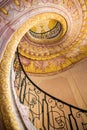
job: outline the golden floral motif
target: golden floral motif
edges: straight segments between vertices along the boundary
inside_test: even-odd
[[[27,21],[14,33],[12,37],[8,43],[7,47],[6,47],[5,51],[1,60],[0,67],[0,115],[3,119],[3,121],[7,130],[21,130],[16,118],[15,112],[14,112],[11,100],[10,83],[10,75],[11,63],[14,55],[15,49],[16,51],[17,46],[21,39],[30,28],[33,27],[34,24],[38,23],[40,19],[45,20],[47,19],[45,18],[47,17],[51,17],[53,18],[55,17],[54,14],[48,13],[44,13],[46,14],[46,17],[45,17],[43,17],[43,14],[41,14],[34,17],[36,18],[32,18]],[[87,26],[86,24],[87,20],[87,16],[83,16],[83,23],[85,20],[85,24],[84,23],[81,31],[82,31],[81,35],[79,35],[78,39],[79,40],[75,41],[75,45],[73,45],[66,49],[66,51],[60,53],[63,54],[69,51],[69,49],[71,50],[73,48],[80,48],[80,51],[84,53],[84,56],[82,53],[80,53],[76,60],[76,57],[72,57],[72,59],[66,58],[65,62],[63,62],[62,67],[62,68],[65,68],[72,64],[74,62],[76,62],[86,57],[87,57],[87,46],[80,46],[81,41],[85,39],[86,37],[86,35],[83,35],[83,31],[86,34],[87,34]],[[46,68],[46,72],[48,72],[53,71],[54,65],[52,62],[50,65],[50,69],[48,68]],[[56,69],[57,71],[62,69],[61,68],[60,66],[59,66],[57,66]],[[31,65],[31,68],[33,68],[33,62]],[[37,72],[40,72],[39,68]],[[83,12],[85,11],[83,7]],[[81,0],[78,1],[81,3]],[[83,2],[86,4],[87,2]],[[83,37],[81,39],[81,37],[82,35]],[[38,19],[37,20],[37,21],[34,20]],[[34,70],[35,72],[35,67]],[[85,26],[85,29],[84,27]],[[46,65],[47,67],[47,64]]]
[[[20,128],[16,119],[16,118],[13,108],[11,101],[10,86],[10,75],[11,63],[14,56],[14,53],[17,47],[17,46],[21,39],[24,35],[29,29],[30,28],[37,22],[37,24],[40,19],[46,20],[45,19],[47,18],[42,16],[44,15],[42,14],[34,16],[37,18],[32,18],[27,21],[20,27],[19,28],[13,35],[9,42],[3,55],[3,58],[1,59],[0,68],[0,88],[2,91],[2,93],[0,93],[1,96],[4,96],[5,94],[6,99],[5,101],[3,97],[1,101],[0,99],[0,110],[2,111],[3,121],[7,130],[20,130]],[[4,111],[6,111],[5,114],[2,110],[2,107],[4,103],[4,106],[5,104]],[[9,112],[7,108],[11,108]],[[51,14],[52,17],[54,14],[49,13]],[[48,16],[48,13],[45,14]],[[37,21],[34,20],[37,19]],[[1,103],[3,102],[3,104]]]
[[[0,103],[0,110],[2,113],[3,121],[7,130],[19,130],[21,129],[17,121],[13,108],[11,101],[10,86],[10,74],[11,64],[14,54],[15,51],[18,44],[20,40],[23,36],[28,30],[27,30],[29,26],[29,22],[31,22],[31,20],[29,20],[23,24],[13,35],[13,36],[7,46],[5,51],[3,55],[3,57],[0,64],[0,87],[1,93],[0,91],[0,96],[3,96],[1,97],[5,96],[5,98],[1,98]],[[8,111],[8,108],[10,108],[10,111]]]

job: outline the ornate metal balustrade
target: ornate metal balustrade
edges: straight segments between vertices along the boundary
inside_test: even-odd
[[[83,110],[81,109],[64,102],[59,99],[58,99],[54,97],[42,90],[34,83],[33,83],[24,70],[20,60],[20,56],[17,51],[17,53],[20,67],[20,71],[15,70],[15,88],[18,96],[21,103],[28,106],[29,108],[29,118],[36,128],[36,130],[87,130],[87,110]]]
[[[29,30],[29,32],[33,37],[41,39],[50,39],[55,37],[59,35],[62,29],[62,27],[61,23],[57,22],[57,23],[54,28],[46,32],[42,33],[36,33],[31,30]]]

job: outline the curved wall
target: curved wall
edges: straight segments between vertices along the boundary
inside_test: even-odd
[[[61,1],[41,0],[40,3],[36,0],[32,1],[27,1],[25,2],[17,0],[12,1],[8,0],[9,1],[4,0],[0,2],[0,33],[1,37],[0,50],[0,112],[1,120],[3,117],[3,122],[7,130],[16,130],[25,129],[25,125],[23,123],[19,113],[16,105],[17,105],[14,101],[14,97],[11,88],[11,78],[13,78],[9,76],[12,76],[10,72],[11,72],[11,63],[14,57],[14,54],[16,50],[17,46],[21,39],[25,34],[34,24],[39,22],[40,18],[39,16],[35,16],[37,19],[37,21],[34,20],[36,19],[30,18],[34,15],[36,15],[42,12],[44,12],[44,10],[43,6],[45,6],[45,12],[47,12],[49,6],[53,7],[53,4],[57,4],[55,6],[60,3],[61,6],[63,3],[66,9],[68,8],[68,14],[70,18],[68,26],[73,25],[73,31],[71,31],[72,29],[71,27],[67,36],[68,38],[66,43],[65,41],[62,47],[64,47],[63,48],[65,52],[65,47],[68,47],[67,42],[68,42],[72,41],[74,37],[75,39],[75,44],[71,44],[71,46],[67,49],[66,50],[66,55],[69,59],[67,63],[62,67],[65,67],[82,59],[86,57],[87,55],[87,45],[86,40],[87,40],[86,36],[87,30],[86,31],[87,13],[86,4],[87,4],[84,0],[82,1],[78,1],[72,0],[74,1],[68,0],[70,1],[65,0]],[[79,102],[83,107],[83,100],[79,95],[77,89],[76,89],[78,97],[81,99],[78,103],[79,106]],[[72,15],[72,19],[71,17],[69,11],[73,11]],[[73,23],[72,21],[73,18],[77,22]],[[66,12],[58,11],[60,12],[58,13],[62,12],[63,16]],[[42,20],[46,20],[46,17],[42,18],[41,16]],[[32,127],[27,129],[33,129],[32,125],[29,125]],[[70,37],[69,39],[69,34],[71,34],[72,38]],[[51,12],[52,11],[50,7],[49,12]],[[74,90],[72,86],[72,90],[74,94]],[[60,9],[64,9],[60,6],[59,8]],[[44,3],[48,4],[46,7]],[[66,16],[66,19],[68,19],[68,16]],[[77,35],[78,36],[77,40],[76,40]],[[73,62],[70,61],[71,58]],[[12,79],[12,83],[13,81],[15,79]],[[64,38],[62,42],[65,40]],[[75,49],[72,47],[76,47]],[[73,8],[76,7],[77,9]],[[72,5],[76,4],[75,5],[75,6]],[[59,56],[58,53],[57,56]],[[79,27],[78,25],[79,22]],[[61,50],[61,45],[60,48]],[[70,53],[67,52],[69,51]],[[75,99],[76,101],[76,96]]]

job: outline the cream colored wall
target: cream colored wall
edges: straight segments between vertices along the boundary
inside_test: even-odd
[[[87,109],[87,59],[84,60],[78,63],[70,69],[62,73],[60,73],[54,76],[44,77],[36,77],[30,76],[30,77],[33,81],[34,82],[42,89],[51,95],[52,95],[66,102],[81,108],[83,109]]]

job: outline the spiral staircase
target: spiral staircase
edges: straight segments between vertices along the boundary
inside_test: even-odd
[[[87,130],[87,85],[86,81],[87,71],[86,72],[87,65],[86,60],[87,62],[87,1],[85,0],[1,0],[0,3],[0,53],[0,126],[2,130],[40,130]]]

